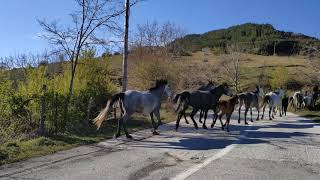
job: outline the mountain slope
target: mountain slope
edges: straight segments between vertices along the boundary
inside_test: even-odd
[[[175,41],[175,43],[179,43],[185,50],[195,52],[193,51],[198,51],[203,48],[208,47],[217,52],[226,51],[226,47],[231,45],[235,45],[239,49],[244,52],[255,54],[268,55],[272,55],[274,52],[280,55],[302,54],[306,54],[311,52],[313,48],[320,48],[320,41],[315,38],[301,34],[291,32],[287,32],[276,30],[272,25],[268,24],[261,24],[247,23],[240,25],[234,26],[224,29],[210,31],[203,34],[191,34],[184,37]]]

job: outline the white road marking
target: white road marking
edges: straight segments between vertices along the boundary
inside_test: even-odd
[[[252,127],[251,123],[249,126],[250,126],[239,138],[235,143],[229,145],[214,155],[206,159],[203,163],[195,165],[183,172],[182,172],[174,177],[169,179],[174,180],[183,180],[187,178],[204,167],[208,165],[213,161],[218,159],[222,157],[228,153],[238,144],[244,139],[245,139],[248,133],[248,129],[249,131]]]

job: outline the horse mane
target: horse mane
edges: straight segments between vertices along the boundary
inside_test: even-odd
[[[216,90],[224,86],[228,87],[227,83],[223,83],[210,90],[211,93],[215,93]]]
[[[256,86],[256,90],[252,92],[255,94],[259,93],[260,89],[259,90],[259,86]]]
[[[215,83],[211,80],[209,80],[206,86],[209,87],[207,86],[213,85],[213,87]]]
[[[164,85],[167,85],[168,84],[167,80],[160,79],[162,80],[156,80],[155,86],[150,88],[149,87],[149,91],[151,91],[155,90]]]

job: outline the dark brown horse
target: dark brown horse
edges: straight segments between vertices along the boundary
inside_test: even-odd
[[[193,109],[190,115],[196,129],[198,128],[196,121],[194,119],[194,115],[201,109],[205,110],[206,111],[211,109],[215,112],[216,111],[216,107],[220,97],[224,94],[228,95],[232,94],[230,92],[229,86],[225,83],[209,91],[201,91],[197,90],[189,92],[190,91],[185,91],[181,93],[176,95],[174,99],[174,103],[175,103],[179,102],[178,107],[176,111],[179,111],[176,123],[176,130],[178,129],[181,117],[185,114],[185,112],[190,105]],[[205,115],[205,119],[203,124],[203,128],[206,129],[206,113]],[[182,109],[180,110],[181,105]],[[223,126],[222,122],[221,120],[221,123]]]
[[[205,91],[209,91],[215,88],[215,86],[213,82],[214,81],[209,81],[208,84],[202,86],[197,89],[198,90]],[[205,111],[201,109],[200,112],[199,122],[202,123],[203,123],[202,120],[203,115],[204,117]],[[189,121],[187,119],[185,114],[183,114],[184,118],[186,123],[189,124]]]

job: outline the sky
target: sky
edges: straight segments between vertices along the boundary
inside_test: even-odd
[[[160,23],[169,21],[183,28],[188,34],[201,33],[217,29],[226,28],[231,26],[249,22],[256,23],[270,23],[277,29],[287,31],[301,33],[318,38],[320,38],[320,13],[319,9],[320,5],[320,0],[145,0],[131,8],[130,23],[130,32],[134,32],[137,25],[156,20]],[[3,0],[0,9],[0,57],[10,56],[20,53],[41,53],[46,49],[50,49],[49,44],[44,40],[38,37],[38,34],[43,32],[37,22],[37,19],[58,20],[63,24],[68,24],[71,20],[69,14],[75,10],[76,6],[73,0]]]

